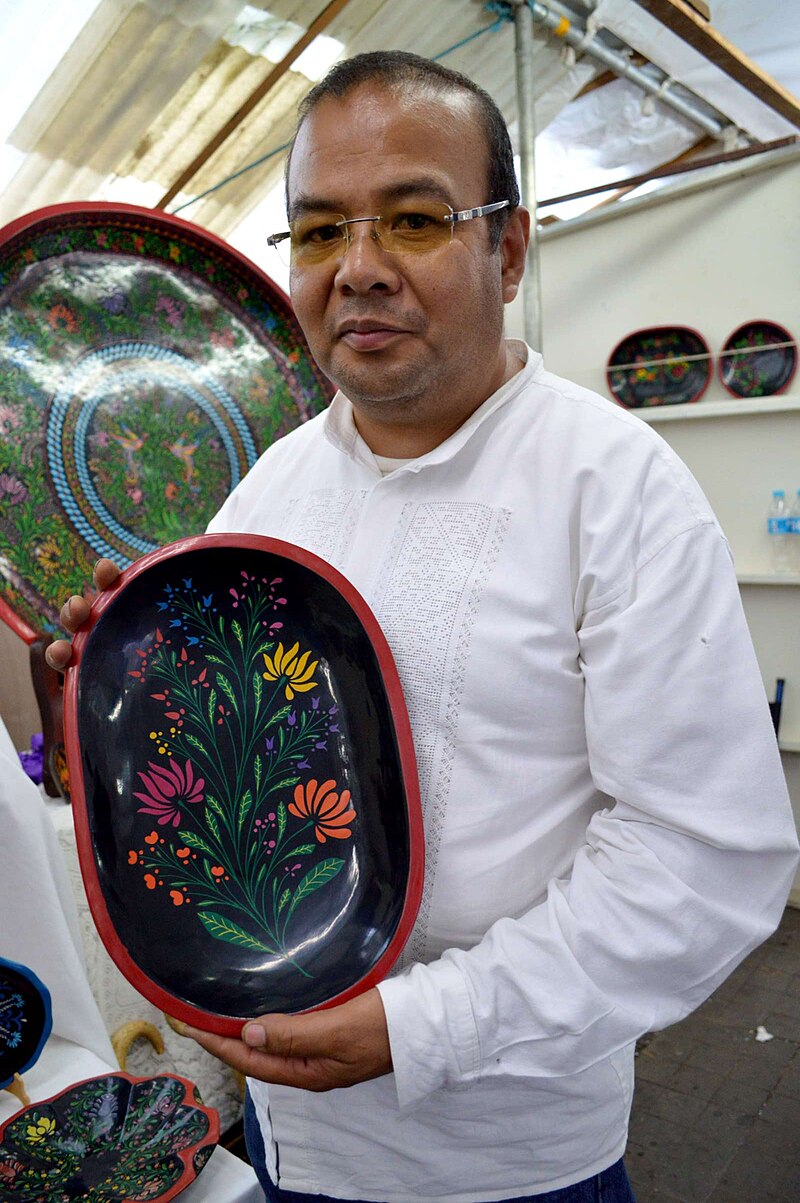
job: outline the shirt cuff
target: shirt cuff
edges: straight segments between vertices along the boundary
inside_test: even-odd
[[[471,1081],[478,1076],[480,1061],[479,1037],[466,983],[459,969],[447,960],[446,957],[429,965],[415,964],[403,973],[378,984],[387,1022],[399,1107],[406,1108],[417,1103],[437,1089]]]

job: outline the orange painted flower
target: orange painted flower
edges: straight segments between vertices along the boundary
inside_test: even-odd
[[[316,837],[320,843],[326,842],[326,838],[345,839],[352,834],[351,828],[347,826],[356,816],[356,811],[350,807],[350,790],[343,790],[340,794],[336,792],[336,782],[331,779],[320,784],[314,779],[310,779],[305,786],[297,785],[294,792],[294,800],[288,804],[289,811],[298,818],[310,819],[314,822]]]
[[[316,683],[311,678],[318,664],[318,660],[308,664],[311,652],[307,651],[298,657],[299,643],[295,643],[290,649],[284,650],[283,644],[279,642],[275,652],[271,657],[268,653],[263,653],[266,670],[263,674],[263,678],[268,681],[279,681],[282,677],[286,677],[285,696],[289,702],[293,699],[295,692],[306,692],[316,687]]]

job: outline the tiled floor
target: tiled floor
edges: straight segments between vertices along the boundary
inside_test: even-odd
[[[800,1203],[800,910],[787,910],[778,932],[751,955],[699,1010],[674,1027],[641,1041],[637,1058],[637,1083],[626,1163],[639,1203]],[[761,1025],[774,1039],[759,1043],[755,1037]]]

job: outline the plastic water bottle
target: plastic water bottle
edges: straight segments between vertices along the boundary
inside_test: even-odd
[[[768,515],[768,531],[770,538],[772,569],[777,574],[787,574],[792,571],[790,542],[792,537],[789,532],[789,507],[786,501],[784,490],[778,489],[773,491],[771,504]]]
[[[792,506],[789,512],[789,524],[790,528],[789,543],[789,556],[790,570],[792,574],[800,575],[800,489],[798,489]]]

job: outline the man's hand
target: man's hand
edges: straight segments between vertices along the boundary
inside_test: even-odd
[[[83,597],[73,594],[62,607],[60,614],[61,625],[73,635],[87,620],[90,612],[90,603]],[[68,640],[56,640],[45,650],[45,659],[51,668],[62,673],[69,666],[72,655],[72,646]],[[113,585],[120,573],[119,567],[110,560],[102,559],[96,563],[93,575],[93,582],[96,589],[101,592]]]
[[[172,1020],[171,1025],[183,1035],[190,1036],[205,1049],[242,1073],[267,1082],[317,1091],[346,1087],[391,1072],[392,1065],[386,1020],[379,992],[374,988],[352,1000],[330,1009],[299,1015],[268,1015],[248,1022],[243,1028],[242,1039],[228,1038],[202,1032]]]

